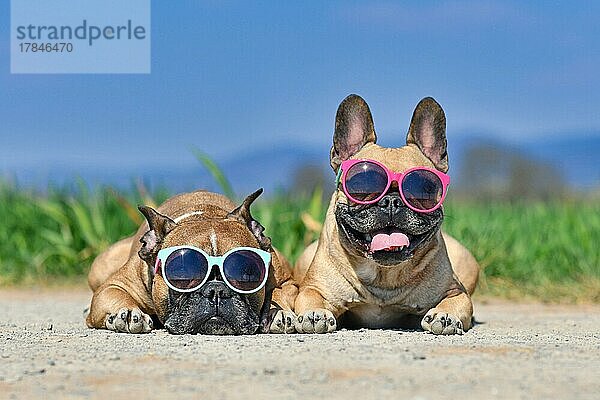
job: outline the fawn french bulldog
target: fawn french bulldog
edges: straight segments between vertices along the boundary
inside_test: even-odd
[[[329,163],[337,175],[337,188],[332,196],[319,240],[308,247],[298,261],[293,273],[301,288],[293,307],[297,315],[296,330],[301,333],[319,333],[330,332],[341,326],[383,328],[412,327],[420,322],[422,328],[435,334],[461,334],[471,327],[473,308],[470,296],[474,290],[479,276],[479,266],[469,251],[453,238],[440,231],[444,215],[442,205],[449,184],[445,113],[433,97],[421,100],[414,111],[405,146],[398,148],[386,148],[378,145],[371,112],[366,102],[358,95],[350,95],[339,105]]]
[[[211,334],[252,334],[258,332],[284,333],[293,331],[295,316],[291,310],[297,289],[289,270],[289,264],[271,245],[271,240],[263,234],[264,227],[251,216],[250,205],[262,193],[262,189],[250,194],[238,208],[223,195],[202,191],[183,194],[172,197],[155,210],[145,206],[139,207],[147,221],[138,230],[136,234],[115,244],[95,259],[87,280],[94,293],[86,322],[89,327],[131,333],[143,333],[151,331],[158,323],[174,334],[194,333]]]

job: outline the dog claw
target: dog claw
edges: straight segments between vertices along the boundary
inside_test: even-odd
[[[455,334],[460,335],[464,334],[463,325],[460,319],[448,313],[440,312],[434,308],[430,310],[422,320],[421,325],[424,330],[437,335],[451,335]]]
[[[335,331],[337,325],[335,317],[331,311],[323,309],[315,309],[317,310],[308,311],[297,317],[295,326],[298,333],[327,333]]]
[[[294,321],[296,320],[296,315],[292,311],[288,310],[280,310],[274,309],[270,311],[273,314],[271,324],[269,328],[269,333],[294,333],[295,331]]]
[[[107,315],[105,322],[105,328],[116,332],[131,333],[146,333],[151,331],[153,327],[153,323],[151,317],[140,310],[136,308],[130,310],[126,308],[121,308],[116,313]]]

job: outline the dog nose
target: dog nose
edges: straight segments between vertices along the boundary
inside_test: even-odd
[[[201,295],[208,299],[212,302],[217,303],[222,299],[231,298],[233,294],[232,290],[222,282],[218,281],[210,281],[205,284],[201,290]]]
[[[403,204],[401,197],[398,193],[389,193],[384,196],[380,201],[379,199],[378,206],[385,212],[391,214],[395,214],[402,208]]]

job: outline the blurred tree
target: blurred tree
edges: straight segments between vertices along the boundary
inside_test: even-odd
[[[549,164],[528,157],[524,154],[511,148],[483,144],[469,147],[465,152],[464,162],[461,174],[463,183],[456,189],[459,197],[468,196],[469,198],[507,200],[543,200],[552,198],[563,197],[568,191],[564,180],[557,168]]]
[[[292,174],[292,184],[290,188],[290,192],[296,195],[311,196],[316,189],[319,188],[323,189],[323,197],[328,198],[331,194],[333,190],[333,183],[334,179],[333,172],[327,176],[322,166],[307,164],[298,167]]]

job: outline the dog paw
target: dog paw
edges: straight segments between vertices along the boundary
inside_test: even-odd
[[[105,322],[106,329],[117,332],[132,333],[146,333],[151,331],[153,327],[153,322],[150,316],[144,313],[136,307],[130,310],[126,308],[121,308],[116,313],[107,315]]]
[[[295,322],[297,317],[292,311],[288,310],[279,310],[275,309],[271,311],[272,315],[271,322],[269,329],[269,333],[282,334],[295,333]]]
[[[315,310],[308,311],[296,317],[295,328],[298,333],[327,333],[335,331],[337,326],[336,320],[332,312],[324,309],[317,309]]]
[[[445,312],[442,312],[434,308],[429,311],[421,321],[421,325],[424,330],[437,335],[451,335],[455,334],[460,335],[464,334],[463,325],[459,318]]]

